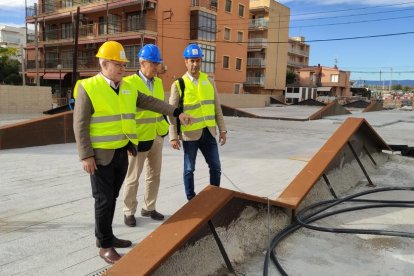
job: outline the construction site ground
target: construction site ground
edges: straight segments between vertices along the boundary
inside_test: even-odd
[[[0,151],[0,275],[94,275],[108,266],[98,255],[98,250],[95,246],[93,210],[93,201],[89,177],[83,171],[77,156],[75,143],[71,143]],[[383,139],[390,144],[405,144],[414,147],[414,113],[406,111],[383,111],[331,117],[320,120],[299,122],[228,117],[225,118],[228,130],[228,140],[225,146],[219,147],[222,165],[222,187],[265,197],[274,198],[284,189],[346,118],[350,116],[364,116]],[[168,217],[187,202],[182,181],[183,153],[170,148],[166,140],[164,145],[162,179],[156,209]],[[117,237],[132,240],[135,246],[161,223],[137,215],[137,227],[131,228],[123,225],[122,202],[122,189],[113,223],[114,232]],[[200,153],[195,174],[196,192],[202,190],[209,181],[208,169]],[[14,123],[34,116],[0,114],[0,125]],[[338,244],[333,244],[345,258],[362,257],[353,253],[354,248],[350,245],[340,249]],[[295,246],[299,249],[308,247],[299,241],[304,237],[299,235]],[[414,268],[409,267],[405,270],[400,270],[398,275],[408,275]],[[138,202],[142,204],[144,184],[139,189]],[[314,259],[303,260],[305,269],[307,263],[318,266]],[[329,251],[319,251],[333,263],[335,259],[330,259]],[[363,275],[383,275],[379,269]],[[375,255],[376,247],[367,248],[367,254]],[[261,268],[256,268],[254,273],[246,275],[261,275]],[[406,221],[404,214],[398,217],[406,223],[413,224],[412,220]],[[412,261],[412,254],[404,249],[399,256],[411,255]],[[381,224],[383,216],[375,216],[377,224]],[[120,253],[125,254],[131,249],[120,249]],[[406,166],[400,166],[401,171],[408,170]],[[309,275],[319,275],[309,270]],[[405,171],[403,175],[413,176]],[[308,248],[308,253],[312,254],[312,249]],[[323,245],[329,248],[329,242]]]

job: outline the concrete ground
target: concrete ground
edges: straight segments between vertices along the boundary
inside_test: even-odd
[[[322,108],[322,106],[312,106],[290,105],[273,105],[273,106],[262,108],[239,108],[240,110],[254,114],[263,117],[268,117],[281,118],[293,120],[306,120],[312,115]]]
[[[75,144],[63,144],[38,147],[4,150],[0,151],[0,275],[95,275],[107,267],[106,263],[98,257],[94,236],[93,203],[89,178],[82,170],[77,156]],[[228,188],[265,197],[274,198],[285,188],[313,155],[348,116],[337,116],[315,121],[298,122],[225,117],[228,129],[228,144],[220,148],[222,167],[222,186]],[[165,141],[163,160],[162,180],[156,209],[168,217],[186,203],[182,181],[182,171],[183,163],[182,152],[172,150]],[[383,111],[357,114],[366,118],[387,143],[414,146],[414,113],[401,111]],[[135,245],[160,224],[147,218],[142,218],[138,213],[138,225],[135,229],[123,225],[122,212],[122,192],[118,201],[113,225],[114,232],[118,237],[132,240]],[[208,182],[208,170],[201,155],[197,160],[196,179],[196,191],[202,190]],[[138,199],[140,205],[143,197],[143,187],[140,187]],[[120,249],[119,253],[126,253],[131,249]],[[0,113],[0,123],[4,116]]]

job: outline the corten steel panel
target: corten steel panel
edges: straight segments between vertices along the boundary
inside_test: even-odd
[[[294,179],[275,201],[277,201],[286,205],[293,209],[296,209],[311,189],[317,182],[346,145],[348,141],[351,141],[351,138],[358,137],[357,139],[363,139],[368,143],[376,147],[377,151],[384,150],[390,150],[390,148],[368,123],[362,118],[354,118],[350,117],[344,122],[328,140],[309,162],[305,167]]]
[[[6,149],[39,146],[52,144],[69,143],[75,142],[73,130],[73,111],[69,111],[63,113],[26,121],[21,123],[0,127],[0,149]]]
[[[352,113],[338,103],[337,101],[334,101],[323,107],[319,110],[313,114],[307,119],[311,120],[315,120],[320,119],[327,116],[342,115],[346,114],[350,114]]]
[[[362,112],[366,112],[379,111],[383,110],[383,108],[382,103],[380,103],[376,101],[372,101]]]
[[[206,223],[211,219],[234,198],[242,198],[251,201],[265,204],[278,205],[275,201],[250,195],[243,194],[233,191],[213,186],[207,186],[206,188],[174,214],[123,257],[114,266],[109,269],[105,275],[117,276],[130,275],[150,275],[164,262],[202,228],[205,227]]]

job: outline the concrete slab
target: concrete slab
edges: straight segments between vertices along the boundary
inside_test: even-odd
[[[310,116],[322,108],[319,106],[310,106],[288,105],[276,105],[278,106],[273,106],[262,108],[239,108],[240,110],[254,114],[258,116],[280,118],[288,120],[307,120]]]

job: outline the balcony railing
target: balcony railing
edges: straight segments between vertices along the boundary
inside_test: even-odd
[[[37,6],[37,15],[41,15],[58,12],[62,10],[66,10],[71,9],[75,10],[78,6],[82,7],[84,6],[102,4],[103,0],[82,0],[78,1],[72,0],[47,0]],[[32,16],[36,15],[35,6],[30,6],[26,12],[26,17]],[[128,5],[137,5],[142,3],[141,1],[131,0],[124,2]],[[103,2],[110,4],[120,0],[107,0]],[[143,0],[144,7],[148,7],[147,0]]]
[[[309,57],[309,52],[304,51],[302,50],[294,49],[290,48],[288,51],[288,53],[289,53],[302,56],[307,57]]]
[[[247,61],[247,66],[250,67],[265,67],[265,65],[266,63],[264,58],[248,58]]]
[[[269,20],[265,18],[261,18],[257,19],[251,19],[249,22],[249,29],[267,29],[268,27]]]
[[[92,40],[104,36],[108,37],[109,36],[127,32],[139,32],[143,33],[147,31],[153,32],[157,32],[157,21],[153,19],[137,20],[133,20],[127,19],[116,24],[96,23],[79,26],[79,38],[85,40],[85,39]],[[43,31],[43,38],[44,39],[40,38],[40,42],[53,43],[72,41],[74,40],[73,31],[69,28],[64,29],[58,28],[60,29],[51,29]],[[33,34],[29,39],[28,35],[28,43],[35,43],[34,36]]]
[[[249,77],[249,75],[246,79],[246,82],[243,84],[250,86],[264,86],[265,78],[266,77]]]
[[[248,47],[252,47],[250,48],[256,47],[254,48],[259,47],[263,48],[267,47],[267,39],[265,38],[250,38],[248,41]]]

